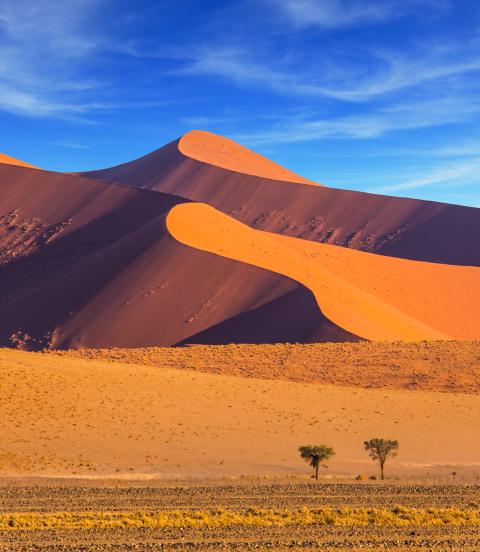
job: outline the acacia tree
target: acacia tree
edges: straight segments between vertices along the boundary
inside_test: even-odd
[[[319,466],[322,465],[326,468],[328,466],[321,464],[321,463],[331,458],[335,454],[334,449],[325,445],[319,445],[315,446],[308,445],[304,446],[299,447],[300,456],[315,469],[315,479],[318,480],[318,474]]]
[[[396,456],[399,448],[399,442],[396,440],[388,440],[381,438],[375,438],[364,442],[365,449],[373,460],[379,463],[381,475],[381,479],[384,480],[384,466],[387,458]]]

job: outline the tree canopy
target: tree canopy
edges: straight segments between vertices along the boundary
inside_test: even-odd
[[[315,472],[315,479],[319,480],[318,479],[318,470],[321,463],[331,458],[335,453],[333,448],[323,444],[321,445],[315,445],[317,446],[308,445],[300,446],[298,449],[302,458],[314,468]]]
[[[381,479],[384,480],[384,466],[388,457],[395,457],[397,454],[399,446],[399,442],[396,440],[392,440],[380,438],[375,438],[364,442],[365,449],[371,458],[375,461],[379,463],[381,472]]]

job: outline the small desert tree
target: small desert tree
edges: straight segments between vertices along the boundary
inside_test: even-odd
[[[331,458],[335,454],[334,449],[325,445],[319,445],[315,446],[308,445],[304,446],[300,446],[298,449],[302,458],[314,468],[315,472],[315,479],[318,480],[318,470],[320,466],[327,467],[326,465],[320,464],[323,462]]]
[[[382,481],[384,478],[384,467],[386,460],[390,457],[395,457],[397,454],[399,446],[399,442],[396,440],[389,440],[381,438],[375,438],[364,442],[365,449],[372,459],[378,463],[380,467],[381,477]]]

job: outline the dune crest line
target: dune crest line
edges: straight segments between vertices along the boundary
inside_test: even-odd
[[[230,139],[209,132],[198,130],[192,130],[181,137],[178,142],[178,149],[184,156],[209,165],[248,175],[274,180],[320,186],[320,184],[307,179],[291,171]]]
[[[407,259],[465,266],[480,266],[480,254],[474,238],[480,234],[480,212],[477,208],[339,189],[313,183],[231,140],[209,132],[195,130],[139,158],[107,168],[81,173],[87,178],[104,181],[176,195],[194,202],[206,203],[253,228],[322,243]]]
[[[12,157],[2,153],[0,153],[0,163],[9,165],[13,165],[27,168],[31,168],[39,170],[42,170],[37,167],[21,160],[16,159]]]
[[[470,338],[469,325],[474,324],[473,333],[480,336],[479,323],[475,325],[474,310],[470,316],[465,314],[462,301],[460,314],[465,321],[462,335],[454,335],[442,328],[450,329],[447,324],[434,324],[425,322],[436,319],[427,309],[417,308],[415,313],[406,313],[385,300],[392,294],[392,286],[400,294],[408,290],[416,271],[401,270],[404,260],[394,266],[388,258],[372,254],[360,253],[252,229],[206,204],[188,203],[173,207],[167,216],[166,222],[168,231],[177,241],[198,249],[254,265],[282,274],[300,282],[312,290],[324,315],[337,325],[358,336],[372,340],[406,340]],[[413,263],[428,268],[432,277],[445,271],[457,270],[474,287],[479,284],[480,271],[461,267],[440,267],[427,263]],[[432,305],[448,292],[448,279],[443,283],[440,277],[430,296],[425,285],[418,286],[416,293],[427,297]],[[384,288],[374,293],[366,284],[372,272],[379,272],[385,281]],[[368,255],[369,268],[365,265],[358,269],[357,265],[363,255]],[[348,275],[353,270],[357,275],[356,280]],[[454,308],[454,303],[450,301],[449,308]],[[365,282],[363,289],[358,283]],[[363,278],[358,275],[365,270]],[[466,295],[463,288],[461,297]]]

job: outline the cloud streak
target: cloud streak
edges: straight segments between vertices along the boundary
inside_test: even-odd
[[[480,169],[480,155],[465,161],[459,162],[457,161],[446,164],[442,164],[432,169],[420,171],[412,178],[407,176],[400,182],[378,187],[373,190],[380,193],[395,193],[408,191],[431,186],[437,186],[440,184],[445,184],[452,187],[456,184],[464,185],[469,182],[478,184],[478,176]]]
[[[216,45],[199,49],[182,69],[175,70],[176,74],[191,75],[205,75],[222,77],[244,86],[267,87],[276,92],[290,96],[318,98],[327,98],[350,102],[363,102],[408,88],[412,88],[438,81],[445,81],[471,73],[480,71],[479,51],[465,56],[464,52],[440,52],[434,51],[414,52],[409,56],[377,51],[365,53],[366,57],[360,64],[353,64],[348,58],[343,60],[343,69],[337,69],[331,79],[328,68],[341,61],[323,57],[314,66],[310,66],[306,73],[290,68],[277,68],[260,60],[257,54],[245,49],[220,46]],[[303,65],[299,58],[294,65]],[[373,72],[368,68],[372,66],[378,68]]]
[[[82,65],[99,47],[99,42],[95,35],[86,35],[82,28],[88,28],[90,20],[101,5],[101,0],[64,0],[60,3],[38,2],[31,0],[3,0],[0,10],[0,59],[0,108],[11,113],[36,117],[73,118],[79,117],[90,109],[83,97],[86,92],[95,90],[103,84],[87,79],[82,83],[78,76],[82,71]]]
[[[279,115],[276,121],[272,122],[267,130],[236,134],[234,138],[255,146],[276,143],[286,143],[301,142],[330,139],[374,139],[392,131],[419,129],[452,124],[468,120],[472,116],[480,113],[480,106],[474,97],[467,96],[453,99],[447,96],[401,103],[397,103],[392,106],[374,107],[364,112],[346,116],[333,116],[329,118],[319,118],[308,115],[296,114],[292,116]]]
[[[365,2],[338,0],[269,0],[269,4],[278,10],[296,27],[317,26],[328,29],[358,25],[364,23],[372,24],[385,21],[403,14],[405,10],[398,2]],[[405,1],[404,6],[409,4]]]
[[[3,0],[0,5],[0,110],[17,115],[39,118],[59,119],[73,122],[88,123],[97,122],[89,115],[100,112],[119,109],[152,107],[166,104],[157,100],[145,101],[137,98],[133,101],[118,101],[112,84],[108,77],[92,78],[91,74],[100,74],[102,65],[111,54],[129,56],[128,41],[120,41],[111,36],[104,27],[103,11],[109,6],[111,0],[63,0],[59,2],[40,2],[33,0]],[[108,101],[99,99],[108,96]]]

